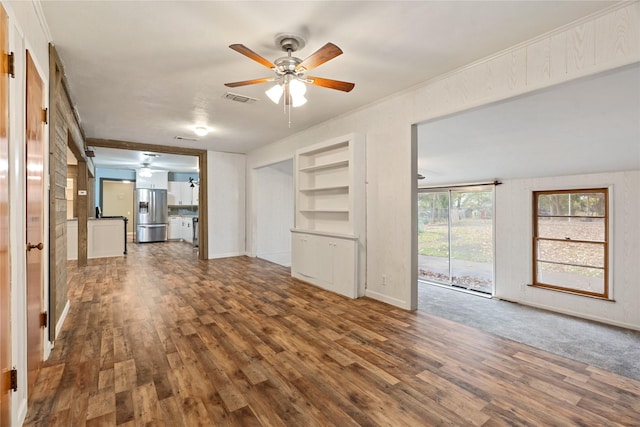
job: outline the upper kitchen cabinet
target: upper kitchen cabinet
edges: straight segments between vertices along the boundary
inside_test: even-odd
[[[168,206],[198,206],[198,186],[192,187],[189,182],[168,181]]]
[[[164,171],[157,171],[153,172],[151,176],[143,176],[138,169],[136,172],[136,188],[161,189],[168,189],[168,172]]]

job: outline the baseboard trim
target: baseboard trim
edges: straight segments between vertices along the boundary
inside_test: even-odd
[[[215,254],[209,254],[209,258],[207,259],[212,259],[225,258],[241,256],[247,256],[245,252],[229,252],[231,253]]]
[[[55,335],[54,339],[58,339],[57,338],[60,332],[68,314],[70,307],[70,300],[67,300],[65,306],[57,323],[56,324]]]
[[[609,319],[568,310],[561,309],[556,307],[549,306],[542,304],[537,304],[510,298],[494,296],[494,298],[519,304],[524,306],[528,306],[548,311],[588,320],[632,330],[640,331],[640,326],[623,322],[621,322]]]
[[[409,310],[411,309],[410,306],[406,301],[391,297],[387,295],[367,289],[365,291],[365,296],[369,297],[376,300],[398,307],[402,309]]]

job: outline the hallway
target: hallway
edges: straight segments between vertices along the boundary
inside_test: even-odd
[[[350,300],[291,279],[287,268],[258,259],[242,257],[202,261],[195,259],[190,245],[169,242],[165,244],[132,244],[126,257],[89,261],[89,267],[68,270],[70,311],[50,358],[44,365],[29,404],[26,426],[139,425],[193,426],[198,425],[436,425],[632,425],[640,416],[640,382],[421,312],[408,312],[368,299]]]

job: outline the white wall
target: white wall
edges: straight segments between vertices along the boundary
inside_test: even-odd
[[[9,147],[10,200],[10,223],[11,303],[11,351],[12,363],[18,370],[18,390],[11,395],[11,415],[12,425],[21,425],[26,415],[27,403],[26,284],[26,255],[24,250],[26,230],[25,220],[26,215],[25,182],[26,171],[25,160],[25,119],[25,78],[26,50],[28,50],[44,83],[45,96],[44,101],[48,106],[48,32],[39,18],[37,5],[30,2],[3,2],[9,18],[9,48],[15,55],[15,78],[9,79]],[[48,306],[48,243],[48,215],[45,214],[45,249],[43,253],[45,286],[44,305]],[[43,359],[47,357],[50,351],[49,341],[45,339]],[[48,133],[45,129],[45,157],[48,152]],[[45,162],[44,176],[48,178],[48,162]],[[48,195],[45,188],[44,204],[48,207]],[[44,337],[48,337],[48,329],[44,329]]]
[[[208,212],[208,259],[245,255],[245,186],[246,156],[242,154],[225,153],[212,151],[208,151],[207,158]]]
[[[496,187],[496,250],[495,295],[500,298],[640,330],[640,311],[637,306],[640,299],[640,288],[638,280],[640,276],[640,198],[640,171],[623,172],[529,179],[509,180]],[[596,299],[527,286],[532,280],[532,191],[582,188],[610,188],[610,264],[613,275],[610,279],[610,293],[615,302]]]
[[[365,134],[367,150],[367,295],[406,309],[416,308],[417,257],[415,241],[417,234],[415,216],[416,202],[416,144],[412,137],[411,125],[421,122],[526,93],[567,81],[640,61],[640,2],[617,4],[605,13],[592,16],[531,40],[430,81],[421,86],[381,101],[248,153],[249,169],[274,163],[292,157],[295,149],[352,132]],[[256,215],[253,192],[257,189],[254,176],[248,183],[250,215]],[[254,238],[249,229],[248,240],[251,245]],[[386,286],[382,284],[381,275],[387,276]],[[313,99],[307,107],[312,108]]]
[[[252,254],[263,259],[285,266],[291,266],[291,240],[289,231],[294,225],[293,161],[293,159],[254,170],[255,182],[257,186],[256,197],[255,234],[255,242],[256,247]]]

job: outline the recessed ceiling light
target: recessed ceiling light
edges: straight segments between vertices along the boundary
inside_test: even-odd
[[[201,126],[197,126],[196,128],[195,126],[194,132],[199,136],[204,136],[208,134],[209,130],[207,127]]]

